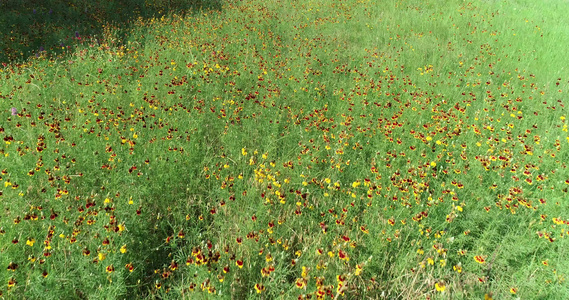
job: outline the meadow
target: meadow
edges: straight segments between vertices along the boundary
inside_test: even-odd
[[[303,1],[246,0],[206,1],[102,1],[22,1],[1,1],[0,39],[2,43],[0,59],[0,205],[0,299],[564,299],[568,296],[569,246],[569,141],[567,113],[569,24],[565,20],[569,10],[562,0],[532,1],[307,0]]]

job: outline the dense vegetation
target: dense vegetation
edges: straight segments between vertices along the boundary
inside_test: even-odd
[[[0,58],[0,138],[0,205],[0,289],[2,298],[97,299],[125,298],[196,299],[217,297],[239,299],[490,299],[563,299],[569,292],[567,285],[569,217],[568,190],[569,143],[566,106],[569,83],[564,68],[569,62],[563,48],[569,44],[562,1],[548,1],[545,7],[521,0],[487,1],[417,1],[347,0],[186,2],[182,1],[110,1],[108,6],[89,1],[45,2],[1,1]]]

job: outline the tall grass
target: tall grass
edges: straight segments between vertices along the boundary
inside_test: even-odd
[[[207,299],[217,297],[239,299],[379,299],[559,299],[567,295],[568,174],[566,161],[569,157],[565,99],[569,80],[564,74],[564,8],[558,0],[541,9],[525,1],[448,1],[444,2],[351,0],[267,1],[228,1],[215,8],[193,7],[190,14],[176,9],[129,19],[128,26],[104,19],[95,21],[97,36],[71,39],[65,52],[46,50],[7,64],[1,70],[1,172],[0,264],[8,269],[0,275],[3,298],[112,298]],[[123,12],[129,6],[117,1]]]

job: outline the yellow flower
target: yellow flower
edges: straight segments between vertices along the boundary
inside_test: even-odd
[[[111,273],[115,271],[113,270],[115,270],[113,265],[112,264],[106,267],[106,271],[107,273]]]
[[[357,277],[358,276],[362,273],[363,269],[361,265],[357,264],[359,265],[356,265],[356,269],[354,273]]]
[[[8,282],[8,288],[14,287],[17,283],[15,279],[13,278],[11,278]]]
[[[453,265],[453,270],[454,270],[459,273],[463,272],[462,271],[462,267],[459,265],[455,265],[454,267]]]
[[[31,247],[34,245],[35,241],[35,239],[31,238],[32,239],[28,239],[26,242],[26,246],[27,245]]]
[[[306,284],[306,281],[302,278],[297,278],[296,282],[295,283],[297,288],[301,289],[305,288]]]
[[[306,278],[308,275],[308,271],[306,267],[304,265],[302,268],[302,272],[301,276],[304,278]]]
[[[437,282],[435,285],[436,290],[439,292],[444,292],[446,288],[446,286],[441,282]]]
[[[265,289],[264,285],[260,284],[256,284],[254,287],[257,293],[260,293],[258,294],[263,293],[261,292],[265,290]]]
[[[124,254],[125,253],[127,252],[127,248],[126,244],[122,246],[121,245],[120,252]]]
[[[483,256],[477,255],[479,256],[475,256],[474,259],[477,262],[481,264],[484,264],[485,262],[485,258]]]

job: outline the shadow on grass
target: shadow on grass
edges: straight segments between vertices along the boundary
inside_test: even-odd
[[[140,196],[144,204],[142,209],[141,222],[132,225],[129,231],[138,243],[133,243],[129,250],[138,268],[136,276],[126,278],[126,285],[132,287],[126,292],[127,299],[134,299],[159,297],[156,295],[155,282],[167,282],[170,280],[162,277],[164,273],[170,274],[169,265],[180,252],[190,252],[192,247],[205,240],[215,240],[207,228],[214,222],[213,217],[209,212],[209,208],[206,204],[199,202],[197,194],[205,194],[204,184],[199,181],[199,172],[189,167],[178,167],[175,172],[168,168],[168,161],[162,161],[155,165],[155,170],[161,170],[149,178],[146,183],[147,190]],[[194,155],[192,160],[187,160],[186,166],[203,165],[202,158]],[[185,234],[185,238],[179,238],[178,234],[182,230]],[[177,262],[181,264],[185,263],[185,258]],[[200,214],[204,217],[199,221]],[[144,185],[141,181],[138,185]]]
[[[202,10],[221,10],[222,0],[97,0],[4,0],[0,0],[0,63],[7,63],[24,59],[30,56],[42,54],[55,55],[61,54],[68,47],[79,41],[102,37],[106,26],[116,28],[123,38],[128,38],[129,29],[137,18],[142,18],[146,19],[163,15],[176,14],[183,15]]]

